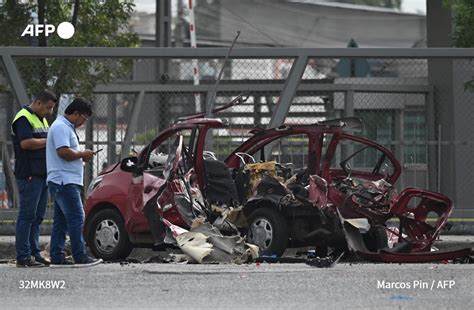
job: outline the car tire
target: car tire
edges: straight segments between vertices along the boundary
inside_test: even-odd
[[[111,209],[103,209],[96,213],[91,219],[88,226],[86,239],[89,247],[93,255],[106,261],[112,261],[126,258],[134,248],[125,229],[124,220],[118,211]]]
[[[259,208],[250,213],[247,219],[249,224],[247,239],[249,243],[257,245],[259,248],[259,256],[270,256],[275,255],[279,257],[283,254],[287,246],[289,237],[287,224],[285,218],[275,209],[265,207],[263,208]]]
[[[369,251],[373,252],[377,252],[377,250],[388,247],[388,240],[386,231],[384,227],[380,226],[376,226],[369,230],[369,232],[363,235],[363,239],[366,246]]]

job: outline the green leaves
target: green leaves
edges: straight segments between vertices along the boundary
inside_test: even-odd
[[[83,0],[66,3],[62,0],[44,0],[37,3],[44,6],[45,22],[57,26],[62,22],[67,21],[74,24],[73,16],[77,16],[74,36],[68,40],[61,39],[56,33],[46,38],[46,46],[81,47],[135,47],[140,45],[140,39],[137,34],[127,32],[129,19],[134,9],[134,3],[115,0],[109,0],[102,4],[95,0]],[[18,59],[17,63],[28,91],[31,95],[48,86],[48,82],[55,81],[54,91],[59,94],[75,92],[85,96],[91,96],[96,83],[106,83],[129,74],[133,64],[131,60],[94,59],[70,59],[50,58],[52,59]],[[39,8],[35,5],[18,5],[15,0],[8,0],[0,9],[0,45],[7,46],[28,46],[40,42],[35,38],[21,37],[21,34],[27,25],[32,23],[32,12],[38,12]]]
[[[474,47],[474,1],[470,0],[443,0],[443,4],[454,11],[454,20],[453,31],[451,35],[452,42],[455,47],[466,48],[470,48]],[[467,81],[464,85],[464,91],[474,92],[474,79]]]
[[[1,8],[0,6],[0,29],[2,30],[0,33],[0,44],[6,46],[21,46],[28,45],[28,40],[21,37],[21,35],[27,24],[31,23],[31,15],[30,11],[32,8],[32,6],[18,5],[15,0],[7,0]]]
[[[454,16],[454,20],[453,31],[451,36],[454,47],[474,47],[474,1],[470,0],[443,0],[444,5],[448,8],[450,8],[455,12]]]
[[[473,79],[469,81],[464,84],[464,91],[468,91],[473,92],[474,90],[474,77]]]

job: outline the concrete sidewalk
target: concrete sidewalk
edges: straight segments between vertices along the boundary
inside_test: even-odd
[[[441,235],[439,241],[435,241],[434,245],[441,250],[454,247],[469,247],[474,248],[474,235]],[[15,236],[0,236],[0,262],[15,259]],[[159,252],[154,252],[150,249],[137,248],[133,250],[129,257],[140,260],[144,260],[153,256],[157,256]],[[40,236],[40,242],[43,248],[50,240],[50,236],[46,235]],[[296,253],[296,249],[290,249],[285,252],[285,256],[292,256],[293,253]]]

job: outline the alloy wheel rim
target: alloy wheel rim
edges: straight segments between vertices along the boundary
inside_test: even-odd
[[[120,238],[120,232],[117,224],[113,220],[107,219],[100,222],[96,229],[94,242],[96,246],[99,251],[105,254],[109,254],[115,250],[118,245]]]
[[[265,250],[269,248],[272,242],[273,236],[273,228],[271,224],[267,219],[263,218],[257,218],[252,224],[250,228],[250,238],[258,247],[259,245],[260,250]]]

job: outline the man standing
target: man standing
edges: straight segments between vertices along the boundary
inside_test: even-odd
[[[81,197],[81,192],[83,185],[83,161],[89,162],[94,157],[94,151],[87,149],[80,152],[78,137],[75,129],[83,125],[92,114],[91,102],[83,98],[76,98],[65,110],[64,116],[59,115],[52,125],[49,132],[46,149],[47,165],[47,180],[50,193],[55,202],[54,209],[54,219],[51,238],[51,265],[68,265],[73,264],[65,260],[64,252],[66,232],[70,237],[72,252],[75,264],[93,266],[103,261],[89,257],[86,253],[86,248],[82,232],[85,218]]]
[[[17,267],[42,267],[50,262],[41,256],[39,246],[40,225],[43,220],[47,206],[46,161],[46,141],[49,125],[45,117],[51,114],[57,101],[56,95],[48,90],[40,92],[29,106],[24,106],[16,115],[12,123],[12,138],[15,155],[15,174],[19,191],[19,200],[20,204],[16,227],[16,249]]]

